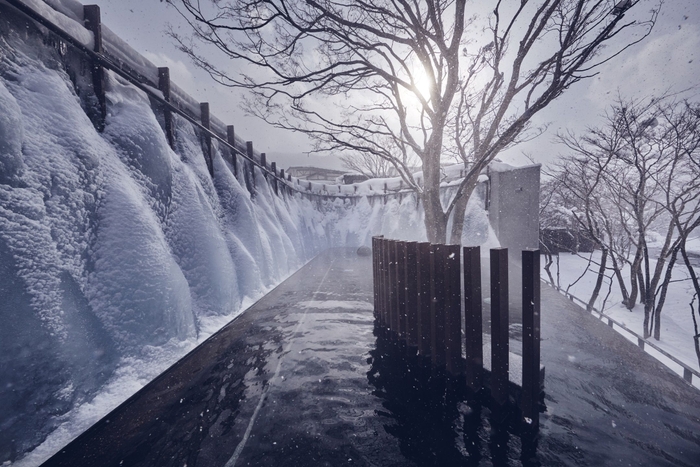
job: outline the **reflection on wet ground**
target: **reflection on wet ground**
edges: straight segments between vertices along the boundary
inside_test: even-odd
[[[468,392],[460,381],[453,380],[421,363],[375,328],[372,310],[371,259],[356,256],[352,250],[333,250],[322,254],[51,459],[46,465],[231,466],[313,466],[606,465],[700,465],[700,393],[614,332],[548,288],[542,287],[542,359],[547,368],[546,407],[538,434],[520,433],[518,421],[490,411],[488,398]],[[518,321],[512,318],[511,339],[518,338]]]

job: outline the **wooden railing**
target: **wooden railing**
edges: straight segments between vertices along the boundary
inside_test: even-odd
[[[390,240],[380,237],[372,237],[375,318],[394,340],[406,346],[410,352],[426,357],[435,368],[443,368],[451,375],[464,378],[468,388],[475,392],[489,389],[492,400],[500,406],[506,406],[509,398],[509,317],[508,250],[504,248],[490,250],[491,324],[490,372],[484,365],[482,326],[481,248]],[[543,371],[540,367],[540,261],[539,250],[524,250],[522,254],[522,312],[523,338],[521,387],[519,405],[523,418],[534,426],[538,426],[540,402],[543,388]],[[487,389],[485,374],[489,374]]]
[[[602,321],[606,320],[609,326],[624,335],[625,333],[635,339],[638,347],[655,358],[674,371],[678,371],[662,359],[648,349],[652,349],[659,354],[672,362],[679,367],[679,375],[689,384],[699,388],[700,376],[700,372],[690,366],[651,341],[634,331],[630,329],[624,324],[614,319],[595,307],[592,307],[589,312]],[[544,279],[540,280],[568,298],[573,302],[579,303],[584,310],[588,308],[588,303],[575,296],[571,293]]]

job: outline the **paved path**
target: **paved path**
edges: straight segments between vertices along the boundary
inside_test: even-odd
[[[406,365],[405,352],[388,343],[373,326],[371,261],[347,250],[331,250],[319,256],[48,461],[45,465],[96,466],[276,466],[531,465],[700,465],[700,393],[622,337],[544,285],[542,289],[542,359],[547,368],[546,391],[547,412],[542,414],[540,435],[533,439],[492,421],[488,411],[456,389],[445,393],[439,374]]]

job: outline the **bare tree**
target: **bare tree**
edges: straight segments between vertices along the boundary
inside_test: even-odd
[[[557,163],[551,173],[560,191],[552,203],[570,210],[572,219],[589,233],[602,251],[598,280],[589,305],[597,298],[609,254],[612,261],[612,268],[627,308],[634,309],[638,294],[644,307],[644,335],[660,339],[661,315],[678,254],[683,254],[687,237],[700,223],[700,167],[697,162],[700,157],[700,108],[696,104],[664,98],[645,102],[620,100],[606,116],[604,126],[589,129],[583,137],[569,134],[559,138],[571,152]],[[663,239],[653,255],[648,246],[648,239],[653,232]],[[623,265],[629,266],[630,284],[628,288],[621,272]]]
[[[425,226],[430,242],[446,242],[448,218],[454,213],[451,241],[460,242],[466,204],[478,181],[479,174],[502,150],[520,139],[533,116],[575,83],[595,74],[595,68],[648,35],[658,14],[654,9],[645,21],[625,20],[623,16],[640,2],[632,0],[617,8],[608,0],[522,0],[518,2],[494,1],[485,14],[468,15],[466,0],[364,0],[340,3],[331,0],[169,0],[193,27],[195,42],[173,32],[183,51],[222,85],[249,89],[251,96],[246,110],[280,128],[304,132],[315,140],[315,150],[366,154],[392,163],[405,182],[419,193],[425,207]],[[441,158],[457,154],[469,170],[452,201],[443,208],[439,191]],[[204,57],[198,48],[199,43],[238,61],[235,69],[229,66],[230,61]],[[422,161],[423,185],[414,181],[408,161],[413,154]]]

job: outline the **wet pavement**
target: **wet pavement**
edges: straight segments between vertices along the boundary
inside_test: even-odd
[[[542,289],[542,361],[546,368],[546,411],[540,415],[540,434],[521,433],[516,422],[494,418],[487,401],[406,356],[406,349],[392,344],[373,323],[371,257],[358,257],[353,250],[335,250],[324,252],[53,457],[44,465],[97,466],[306,466],[607,465],[700,466],[700,392],[609,328],[543,284]],[[511,349],[517,352],[519,344],[512,340]],[[518,284],[511,279],[511,290]]]

